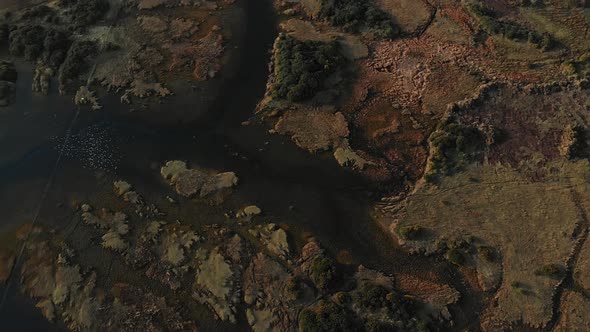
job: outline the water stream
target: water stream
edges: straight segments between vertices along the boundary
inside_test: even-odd
[[[451,279],[452,275],[447,266],[430,259],[409,256],[394,245],[369,217],[373,188],[354,172],[340,167],[329,154],[313,156],[299,149],[286,138],[268,134],[268,128],[260,124],[241,126],[242,122],[252,117],[256,105],[264,93],[268,70],[269,52],[277,32],[276,16],[269,2],[242,0],[239,26],[234,25],[235,36],[229,47],[235,49],[221,76],[207,87],[194,89],[177,81],[176,95],[162,104],[151,105],[144,109],[139,105],[121,105],[115,96],[102,98],[104,110],[95,113],[84,108],[74,126],[72,139],[57,173],[49,196],[43,205],[39,222],[59,229],[68,227],[71,220],[71,210],[68,203],[74,197],[81,199],[94,197],[110,190],[110,179],[117,177],[130,182],[148,199],[160,200],[170,190],[159,177],[159,168],[165,161],[178,159],[207,168],[237,172],[241,184],[232,196],[232,202],[250,202],[264,208],[266,219],[286,225],[292,232],[310,232],[333,254],[346,250],[351,254],[354,262],[392,273],[401,271],[417,273],[435,270]],[[48,96],[41,97],[30,93],[31,74],[26,65],[19,64],[18,96],[16,104],[0,111],[0,210],[2,214],[0,230],[8,230],[30,220],[56,158],[66,130],[75,112],[71,97],[60,96],[54,91]],[[57,325],[48,325],[34,308],[16,291],[12,291],[8,309],[0,313],[0,321],[7,324],[9,330],[29,331],[59,329]],[[218,220],[204,212],[197,222],[212,223]]]

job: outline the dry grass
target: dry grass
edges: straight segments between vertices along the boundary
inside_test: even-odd
[[[367,47],[358,36],[340,32],[336,29],[328,27],[326,31],[321,31],[309,21],[305,21],[298,19],[289,19],[281,24],[281,29],[287,32],[292,36],[300,40],[309,40],[325,42],[329,42],[333,40],[338,40],[342,47],[343,54],[350,60],[354,60],[367,57],[369,52]]]
[[[534,27],[538,32],[548,32],[558,41],[574,51],[583,51],[590,48],[589,27],[590,23],[586,19],[590,9],[574,9],[560,8],[553,6],[547,6],[543,8],[520,8],[520,15],[527,23]]]
[[[573,272],[575,282],[586,291],[590,292],[590,242],[586,241],[582,247],[580,253],[577,263]]]
[[[431,9],[423,0],[376,0],[377,5],[383,9],[386,12],[392,15],[395,21],[401,28],[403,32],[410,34],[414,33],[422,27],[426,25],[431,15]]]
[[[518,172],[508,167],[488,165],[484,166],[474,166],[461,174],[443,179],[439,186],[421,185],[407,200],[389,227],[392,234],[396,234],[399,227],[418,225],[428,230],[429,236],[417,241],[402,241],[410,250],[428,252],[444,252],[446,247],[466,241],[474,241],[472,245],[484,245],[493,247],[499,251],[503,268],[502,283],[495,296],[496,306],[489,306],[482,324],[485,330],[495,330],[503,326],[518,322],[537,327],[546,326],[552,315],[552,299],[555,287],[560,283],[561,278],[537,275],[536,271],[550,263],[565,267],[576,243],[575,229],[582,217],[582,212],[590,208],[590,187],[587,180],[590,176],[590,166],[587,161],[563,164],[558,172],[541,182],[532,182]],[[467,253],[467,265],[471,260],[469,249],[465,249]]]
[[[563,294],[563,304],[561,310],[561,318],[554,330],[556,332],[581,332],[590,330],[590,322],[587,317],[590,317],[590,303],[584,296],[579,293],[569,291]]]
[[[334,147],[338,147],[349,134],[347,123],[342,113],[337,113],[333,114],[325,110],[309,109],[311,110],[300,109],[286,112],[275,125],[275,129],[278,133],[290,135],[292,139],[298,146],[311,152],[328,150]]]

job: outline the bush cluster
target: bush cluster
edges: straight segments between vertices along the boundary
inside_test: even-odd
[[[563,63],[562,68],[564,73],[577,79],[590,79],[590,53],[586,53],[580,57],[576,60],[567,60]]]
[[[311,274],[310,276],[313,281],[320,290],[324,290],[328,289],[331,284],[336,276],[336,272],[334,264],[330,258],[324,257],[316,257],[312,263],[311,268]]]
[[[398,27],[394,24],[392,17],[376,6],[372,0],[321,0],[320,5],[320,17],[329,21],[334,25],[342,27],[349,32],[359,32],[362,28],[366,28],[375,34],[376,37],[384,39],[393,38],[399,35],[400,31]]]
[[[432,133],[429,139],[430,147],[429,171],[425,176],[427,181],[434,181],[438,176],[445,175],[449,175],[454,173],[466,164],[474,160],[479,153],[485,146],[485,135],[477,128],[456,123],[452,118],[442,123],[436,131]]]
[[[69,80],[76,78],[86,65],[87,61],[87,58],[97,53],[97,47],[95,43],[91,41],[75,41],[68,51],[65,59],[60,69],[59,76],[59,82],[62,89]]]
[[[424,233],[425,231],[423,227],[416,225],[412,225],[414,226],[403,226],[398,229],[398,234],[399,232],[400,237],[406,240],[416,240],[420,238]]]
[[[472,4],[470,7],[471,11],[479,18],[482,29],[489,34],[500,34],[509,39],[519,42],[528,42],[544,50],[550,50],[556,44],[550,34],[546,33],[540,34],[533,30],[527,28],[515,22],[505,21],[500,18],[497,14],[488,8],[480,4]]]
[[[564,270],[560,265],[552,263],[544,266],[539,269],[535,270],[535,275],[539,276],[543,276],[555,278],[560,278],[564,275],[565,271]]]
[[[285,34],[282,34],[276,44],[275,63],[275,82],[273,86],[272,93],[273,98],[286,99],[295,102],[301,101],[313,97],[318,90],[321,89],[324,82],[328,76],[335,72],[344,61],[339,44],[335,40],[329,43],[325,43],[316,41],[301,41]]]
[[[66,9],[66,15],[69,17],[72,24],[76,29],[84,29],[88,26],[97,22],[98,20],[102,19],[110,7],[109,2],[105,0],[60,0],[59,6]]]
[[[363,308],[368,309],[374,311],[381,308],[388,307],[392,306],[391,296],[392,295],[387,289],[382,286],[368,283],[365,283],[361,288],[355,291],[353,298],[355,303]]]
[[[27,61],[35,61],[40,59],[48,65],[54,68],[58,68],[64,60],[67,52],[71,44],[70,34],[64,31],[44,27],[40,25],[21,25],[13,28],[9,35],[9,50],[12,55],[17,56],[24,56]]]
[[[25,25],[13,28],[9,35],[9,43],[10,41],[9,49],[10,53],[15,56],[24,56],[27,61],[35,61],[41,54],[43,50],[44,37],[46,33],[45,28],[39,25]]]
[[[29,21],[34,20],[40,20],[48,23],[59,24],[60,20],[55,10],[45,5],[39,5],[25,10],[21,16],[21,18]]]
[[[346,309],[348,308],[338,305],[332,301],[322,300],[313,308],[307,308],[302,311],[299,316],[299,331],[311,331],[315,332],[328,331],[360,331],[355,321],[351,318],[355,315]]]

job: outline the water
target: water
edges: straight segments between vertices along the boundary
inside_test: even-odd
[[[329,154],[313,156],[293,145],[287,138],[269,135],[264,125],[241,126],[242,122],[252,116],[256,105],[263,95],[267,78],[269,51],[276,36],[276,19],[269,3],[265,1],[243,1],[243,10],[230,14],[241,17],[242,23],[234,26],[235,34],[230,48],[235,50],[219,78],[193,91],[187,84],[176,82],[176,96],[159,105],[150,105],[145,109],[139,105],[121,105],[116,97],[103,97],[103,111],[83,110],[73,128],[73,134],[57,173],[50,195],[44,203],[39,222],[61,229],[67,228],[72,218],[67,203],[74,198],[84,200],[108,191],[112,178],[121,178],[133,183],[144,196],[157,198],[169,189],[159,178],[159,166],[168,160],[179,159],[197,165],[223,171],[235,171],[240,178],[240,185],[230,200],[234,202],[248,202],[263,207],[267,220],[286,225],[294,233],[311,232],[333,255],[345,249],[351,253],[354,262],[392,273],[400,271],[424,272],[435,269],[446,279],[455,278],[446,266],[429,259],[408,256],[397,248],[369,218],[373,187],[353,172],[340,167]],[[2,214],[0,229],[7,229],[30,220],[64,139],[64,134],[75,112],[70,97],[59,96],[53,92],[49,97],[40,97],[30,94],[31,74],[20,64],[17,104],[0,111],[0,210]],[[43,321],[36,310],[26,310],[31,306],[13,289],[9,310],[0,313],[0,321],[21,331],[60,329]],[[216,222],[203,217],[202,223]]]

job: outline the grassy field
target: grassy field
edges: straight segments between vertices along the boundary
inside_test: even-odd
[[[497,257],[488,257],[486,261],[501,260],[501,286],[495,294],[496,306],[490,306],[485,313],[486,319],[481,323],[491,329],[520,321],[534,327],[544,327],[552,317],[554,289],[564,277],[558,271],[565,270],[577,242],[576,231],[580,224],[585,223],[584,214],[590,207],[590,187],[587,183],[590,176],[590,165],[587,161],[554,165],[560,169],[542,182],[531,181],[514,169],[496,165],[473,166],[464,172],[444,179],[438,186],[425,184],[421,186],[410,196],[397,216],[397,220],[389,225],[390,229],[406,246],[415,251],[444,253],[451,262],[477,269],[481,264],[482,248],[492,248],[498,252]],[[480,268],[477,272],[482,288],[493,278],[498,278],[493,271]],[[421,230],[421,235],[409,239],[404,237],[403,230],[409,227]],[[548,266],[556,266],[558,272],[544,273]]]

